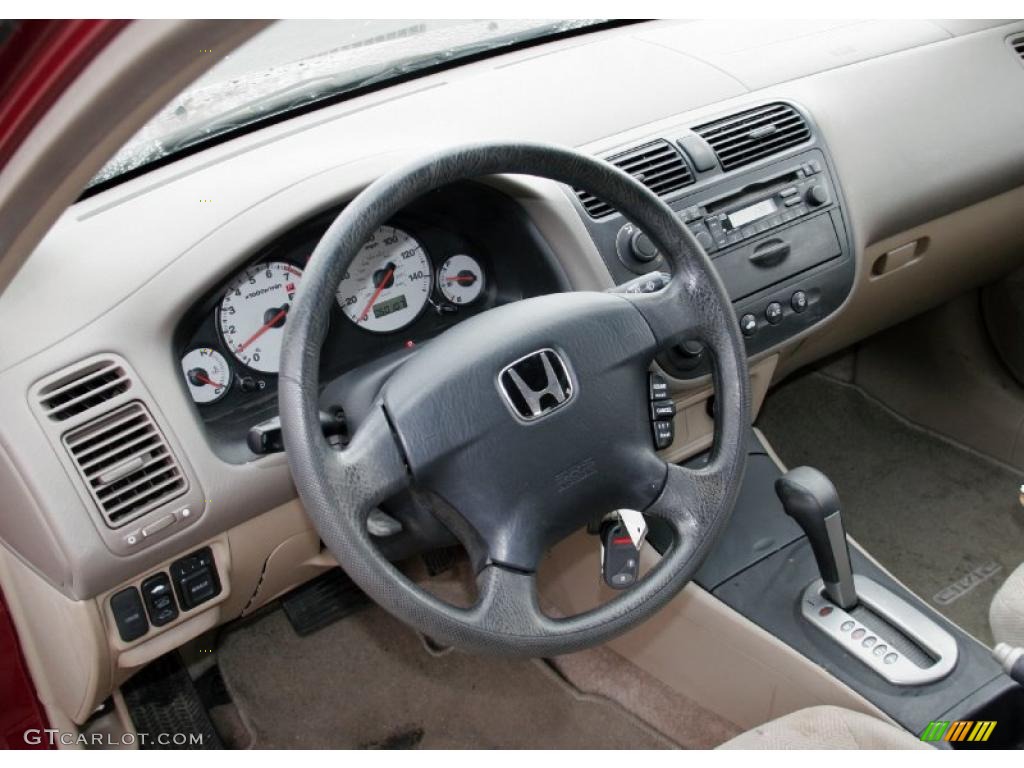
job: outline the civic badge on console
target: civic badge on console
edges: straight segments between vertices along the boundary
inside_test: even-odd
[[[560,355],[554,349],[544,348],[518,359],[503,369],[498,378],[498,386],[514,414],[523,421],[533,421],[549,414],[569,402],[575,394],[568,368]]]

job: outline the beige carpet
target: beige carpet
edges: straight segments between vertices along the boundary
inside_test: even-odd
[[[494,659],[449,652],[438,655],[428,652],[419,636],[378,608],[370,607],[303,639],[296,635],[279,609],[239,627],[225,636],[217,655],[224,679],[257,748],[499,748],[652,749],[672,747],[676,744],[606,697],[582,693],[541,661]]]

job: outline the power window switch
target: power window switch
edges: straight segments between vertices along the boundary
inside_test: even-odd
[[[670,399],[664,399],[652,402],[651,407],[651,414],[652,420],[658,421],[663,420],[670,420],[676,415],[676,407],[674,402]]]
[[[129,587],[113,595],[110,600],[110,607],[121,639],[125,642],[131,642],[145,635],[149,628],[149,624],[145,612],[142,601],[137,590],[133,587]]]
[[[674,423],[670,420],[653,422],[654,440],[656,448],[660,450],[668,448],[672,443],[674,439]]]

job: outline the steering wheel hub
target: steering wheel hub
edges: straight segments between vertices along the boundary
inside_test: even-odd
[[[655,351],[655,337],[639,312],[621,294],[569,293],[523,300],[471,318],[427,345],[386,383],[382,401],[415,483],[434,492],[467,520],[486,549],[486,562],[532,572],[547,548],[597,515],[619,508],[645,509],[655,500],[663,485],[667,467],[652,451],[646,390],[646,367]],[[524,397],[515,385],[516,376],[530,394]],[[535,356],[540,358],[537,372],[528,370]],[[566,380],[560,380],[557,365],[564,365]],[[536,414],[527,399],[536,397]]]

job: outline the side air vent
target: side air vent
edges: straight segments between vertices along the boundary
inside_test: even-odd
[[[109,527],[116,528],[187,492],[186,480],[164,437],[143,404],[135,401],[66,434],[63,439],[66,448]]]
[[[53,421],[63,421],[75,415],[83,413],[127,391],[131,385],[130,379],[123,367],[112,360],[101,360],[70,372],[56,381],[48,384],[38,392],[39,401],[44,413]]]
[[[1008,42],[1010,46],[1022,63],[1024,63],[1024,34],[1016,37],[1010,38]]]
[[[694,177],[681,155],[671,144],[663,140],[657,140],[606,158],[609,162],[631,175],[650,189],[658,196],[665,196],[694,182]],[[589,215],[596,219],[612,214],[615,208],[582,189],[575,191],[582,205]]]
[[[810,139],[810,131],[805,121],[793,107],[780,103],[773,103],[696,127],[694,131],[706,140],[715,152],[724,171],[744,166]]]

